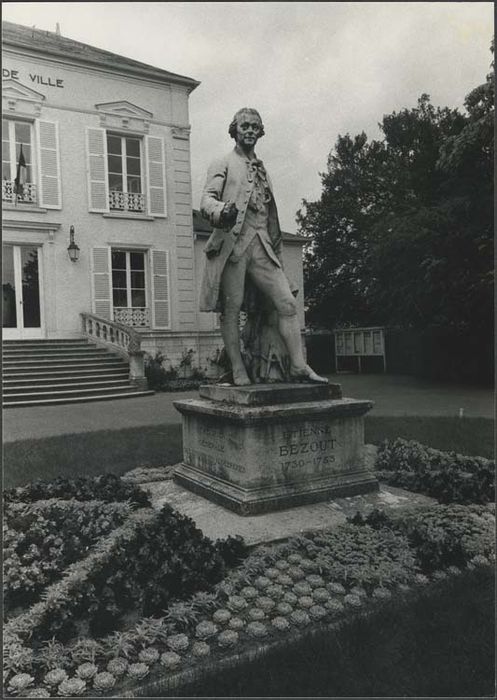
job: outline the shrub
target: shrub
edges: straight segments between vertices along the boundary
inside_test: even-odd
[[[53,498],[57,498],[65,500],[76,499],[81,501],[98,500],[106,502],[115,502],[128,501],[135,506],[149,506],[150,502],[146,493],[136,485],[128,482],[113,474],[104,474],[96,477],[80,477],[76,479],[68,479],[64,477],[58,477],[50,481],[36,480],[27,485],[9,489],[4,492],[4,502],[31,502]]]
[[[229,536],[225,539],[218,539],[215,544],[218,552],[229,567],[235,566],[248,556],[249,549],[241,536],[237,535],[238,536]]]
[[[398,532],[407,538],[410,547],[415,554],[418,566],[426,574],[452,566],[463,568],[476,556],[493,557],[495,549],[495,516],[488,508],[480,505],[464,506],[456,504],[445,505],[439,504],[405,511],[401,514],[390,515],[380,511],[373,511],[367,518],[358,514],[350,520],[358,525],[363,524],[368,528],[373,528],[378,532]]]
[[[160,351],[157,351],[155,356],[146,355],[145,360],[145,375],[148,381],[149,388],[157,390],[160,389],[165,382],[170,379],[175,379],[177,376],[177,370],[171,369],[167,370],[163,367],[164,357]]]
[[[184,353],[179,365],[177,368],[172,366],[167,370],[163,365],[165,358],[161,352],[157,351],[155,356],[147,356],[145,360],[145,375],[148,381],[149,388],[159,391],[183,391],[197,389],[202,382],[205,381],[205,376],[201,369],[197,367],[192,367],[192,358],[195,351],[191,350]],[[185,373],[187,367],[191,377],[178,376]]]
[[[415,441],[409,441],[399,438],[393,441],[384,441],[379,447],[376,463],[378,477],[390,484],[421,492],[438,499],[442,503],[487,503],[493,501],[495,492],[495,462],[481,457],[470,457],[429,448]]]
[[[32,503],[8,503],[4,511],[4,601],[7,612],[16,606],[24,606],[33,602],[44,587],[55,580],[67,566],[81,558],[92,544],[118,526],[131,514],[131,506],[127,503],[104,503],[100,501],[86,501],[51,499]]]
[[[395,585],[409,581],[416,572],[416,560],[409,548],[407,538],[401,533],[385,529],[377,530],[367,526],[361,527],[351,524],[345,524],[333,530],[308,534],[298,539],[326,578],[344,585],[349,588],[357,585],[371,589],[384,584]]]
[[[199,388],[200,384],[204,383],[204,380],[202,379],[191,377],[193,378],[186,378],[172,379],[161,385],[159,390],[165,392],[174,392],[195,390]]]
[[[154,615],[166,608],[173,599],[186,599],[197,590],[206,589],[224,576],[226,566],[214,543],[204,536],[191,519],[165,505],[160,512],[145,510],[137,511],[120,527],[96,543],[88,557],[69,566],[61,580],[45,589],[42,601],[34,605],[24,614],[12,619],[7,626],[10,631],[25,639],[32,635],[35,641],[55,636],[63,640],[71,637],[76,631],[75,623],[84,620],[88,622],[92,634],[99,636],[112,630],[123,615],[134,609],[144,615]]]

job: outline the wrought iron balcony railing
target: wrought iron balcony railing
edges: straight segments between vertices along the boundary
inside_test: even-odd
[[[141,213],[145,213],[145,196],[141,193],[126,193],[118,191],[109,191],[109,206],[111,211],[119,211]]]
[[[37,188],[35,183],[25,183],[22,187],[22,192],[16,194],[15,189],[15,182],[11,180],[2,180],[2,201],[14,203],[33,204],[37,204]]]
[[[150,327],[150,310],[146,307],[114,307],[114,321],[132,327]]]

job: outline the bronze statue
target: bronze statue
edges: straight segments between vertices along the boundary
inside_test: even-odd
[[[265,133],[260,114],[254,108],[242,108],[235,115],[229,127],[229,134],[236,142],[235,148],[227,155],[213,162],[209,168],[201,202],[201,214],[215,227],[205,247],[206,261],[201,290],[200,311],[221,312],[221,331],[227,355],[231,364],[233,383],[240,386],[263,381],[304,381],[327,383],[327,379],[319,376],[307,365],[304,358],[295,298],[283,270],[282,255],[282,239],[271,182],[262,162],[257,157],[254,150],[257,142]],[[239,318],[241,309],[247,312],[247,322],[242,334],[244,345],[243,358],[240,346]]]

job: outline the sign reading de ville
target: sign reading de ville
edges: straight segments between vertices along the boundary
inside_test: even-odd
[[[60,88],[64,88],[63,79],[43,75],[35,73],[28,73],[29,80],[33,83],[44,86]],[[2,77],[5,79],[9,79],[20,80],[19,71],[14,69],[2,68]]]

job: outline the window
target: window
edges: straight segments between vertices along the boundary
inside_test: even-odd
[[[150,326],[149,310],[147,304],[145,266],[145,252],[113,249],[111,253],[112,269],[112,295],[114,311],[114,320],[133,326]]]
[[[107,132],[107,154],[109,197],[110,210],[138,212],[144,212],[145,206],[143,191],[142,170],[141,139],[137,137],[123,136]]]
[[[34,181],[32,125],[24,121],[2,120],[2,201],[33,204],[37,202],[36,189]],[[21,146],[26,165],[25,178],[21,188],[16,194],[14,182],[16,178]]]

